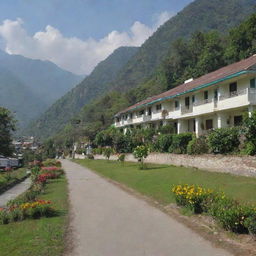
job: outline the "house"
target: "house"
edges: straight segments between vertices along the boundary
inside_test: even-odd
[[[247,112],[251,113],[255,108],[256,104],[256,55],[233,64],[224,67],[194,80],[190,79],[186,81],[182,84],[170,90],[137,103],[121,111],[115,115],[115,126],[124,129],[138,127],[157,127],[168,124],[173,125],[176,133],[193,132],[198,136],[204,134],[210,129],[237,126],[241,124],[243,113]]]

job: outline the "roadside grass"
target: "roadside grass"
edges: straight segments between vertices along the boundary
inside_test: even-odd
[[[50,180],[46,186],[46,191],[38,198],[52,201],[54,207],[60,213],[56,217],[26,220],[20,222],[16,222],[5,225],[0,225],[0,255],[4,256],[57,256],[62,255],[64,249],[65,235],[68,219],[67,213],[68,209],[67,188],[67,182],[64,176],[59,179]]]
[[[107,177],[120,183],[122,183],[135,190],[156,200],[165,205],[175,202],[174,196],[171,190],[172,185],[185,184],[193,184],[198,185],[218,191],[224,192],[229,196],[243,203],[256,204],[256,199],[255,195],[256,191],[256,178],[237,176],[229,174],[205,171],[194,168],[190,168],[171,166],[167,165],[147,164],[147,169],[143,170],[138,169],[139,164],[130,162],[121,163],[116,161],[104,160],[93,160],[86,159],[82,160],[74,160],[74,161],[95,171],[102,175]]]
[[[3,171],[0,172],[0,191],[4,190],[5,188],[9,186],[13,183],[23,179],[27,176],[27,172],[26,168],[19,168],[19,169],[11,171],[10,173]]]

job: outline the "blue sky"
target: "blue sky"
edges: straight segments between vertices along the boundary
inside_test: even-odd
[[[63,68],[81,74],[88,74],[97,63],[102,60],[116,48],[123,44],[130,46],[134,45],[138,46],[146,40],[149,35],[155,31],[156,25],[161,23],[179,11],[193,0],[83,0],[0,0],[0,27],[1,47],[11,54],[20,54],[31,58],[46,59],[52,61]],[[73,49],[71,40],[66,40],[74,37],[81,42],[73,42],[73,46],[83,51],[88,50],[92,51],[96,57],[84,56],[93,64],[79,63],[79,71],[77,66],[68,67],[68,61],[65,61],[63,54],[68,49]],[[74,49],[75,54],[72,60],[71,53],[66,56],[72,64],[79,55]],[[49,45],[54,35],[57,38],[52,45]],[[62,47],[62,49],[58,51],[57,41]],[[117,30],[118,34],[112,33]],[[35,43],[39,40],[40,44]],[[8,18],[9,22],[5,22]],[[16,45],[13,41],[17,41]]]

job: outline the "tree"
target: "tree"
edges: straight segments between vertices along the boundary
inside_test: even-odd
[[[0,154],[6,156],[10,156],[13,152],[14,149],[11,142],[12,142],[12,134],[15,130],[15,126],[16,122],[13,117],[11,113],[8,109],[1,107],[0,108]]]
[[[138,159],[139,162],[141,162],[141,169],[144,169],[144,159],[147,158],[149,151],[147,147],[143,145],[139,146],[137,146],[134,151],[133,154],[136,159]]]

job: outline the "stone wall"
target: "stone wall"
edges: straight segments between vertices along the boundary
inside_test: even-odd
[[[163,164],[179,166],[192,167],[201,169],[209,171],[222,172],[232,173],[233,174],[247,176],[252,176],[256,177],[256,158],[248,156],[235,156],[213,155],[198,155],[194,156],[190,155],[183,155],[164,153],[151,153],[144,162],[150,163]],[[126,158],[125,161],[129,161],[133,162],[137,161],[132,154],[126,154]],[[95,159],[106,159],[101,155],[94,155]],[[110,157],[111,160],[117,160],[117,156],[115,155]]]

